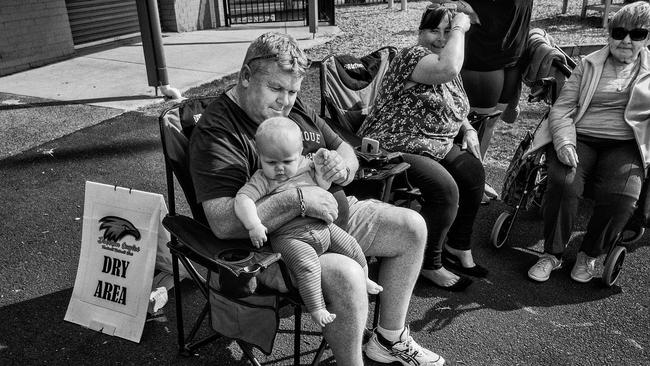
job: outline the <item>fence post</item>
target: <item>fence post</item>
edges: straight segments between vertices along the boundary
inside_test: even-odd
[[[401,0],[401,10],[403,11],[408,10],[407,1],[408,0]]]
[[[392,9],[394,5],[394,1],[392,0],[388,0],[388,9]]]
[[[182,98],[179,90],[170,87],[168,77],[160,24],[158,8],[156,0],[136,1],[141,35],[149,86],[156,87],[156,93],[159,87],[163,95],[176,99]]]
[[[308,0],[308,18],[309,30],[311,34],[312,32],[312,37],[314,37],[317,32],[318,28],[318,0]]]

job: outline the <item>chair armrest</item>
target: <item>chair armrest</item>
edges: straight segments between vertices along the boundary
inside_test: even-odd
[[[379,181],[384,180],[390,177],[395,176],[407,170],[411,165],[405,162],[401,162],[396,164],[387,164],[379,168],[370,168],[362,167],[364,174],[362,177],[358,177],[357,180],[362,180]]]
[[[280,259],[280,253],[262,252],[268,254],[253,264],[240,261],[232,261],[219,259],[223,253],[240,253],[247,254],[260,251],[253,248],[249,240],[240,239],[228,240],[220,239],[214,235],[210,228],[191,218],[183,215],[172,216],[168,215],[162,220],[163,226],[178,240],[168,243],[170,250],[204,266],[209,269],[217,271],[224,268],[236,276],[243,274],[253,275]]]

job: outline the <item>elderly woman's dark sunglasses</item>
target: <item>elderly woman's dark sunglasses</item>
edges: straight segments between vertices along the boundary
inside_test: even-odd
[[[631,41],[640,41],[645,40],[648,35],[648,29],[641,28],[637,28],[629,30],[622,27],[614,27],[611,32],[611,37],[615,40],[622,40],[629,34]]]

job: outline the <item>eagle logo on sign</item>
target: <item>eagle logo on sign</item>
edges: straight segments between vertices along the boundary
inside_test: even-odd
[[[140,240],[141,235],[137,228],[133,224],[127,220],[120,217],[114,216],[107,216],[99,219],[100,224],[99,229],[104,231],[103,238],[108,241],[116,242],[128,235],[133,236],[136,240],[136,241]]]

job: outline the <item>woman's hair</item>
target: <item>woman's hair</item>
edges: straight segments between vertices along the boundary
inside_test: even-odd
[[[430,5],[425,11],[422,16],[419,28],[419,30],[430,29],[434,29],[438,27],[442,20],[446,17],[449,21],[450,25],[453,17],[454,12],[455,12],[452,8],[443,6],[434,6]],[[433,5],[439,5],[438,3]]]
[[[650,29],[650,4],[646,1],[638,1],[626,5],[614,14],[614,15],[608,25],[608,30],[610,34],[615,27],[623,27],[628,29],[641,28]]]
[[[292,62],[299,67],[294,67],[290,70],[300,75],[304,75],[307,71],[303,66],[311,63],[305,54],[300,48],[296,40],[291,35],[274,32],[268,32],[261,35],[252,42],[248,48],[243,64],[248,65],[253,73],[263,70],[268,64],[277,60],[270,58],[263,58],[264,56],[275,55],[280,55],[292,60]]]

